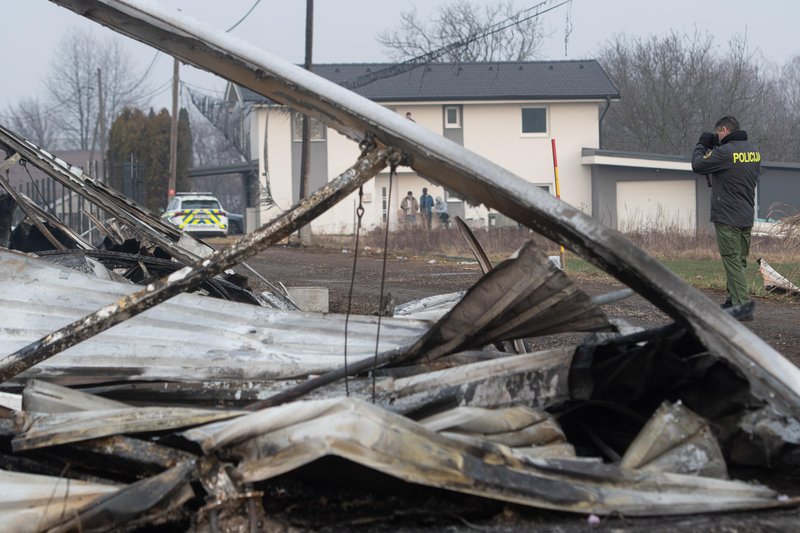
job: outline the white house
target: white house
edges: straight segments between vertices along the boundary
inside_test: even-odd
[[[591,215],[592,209],[592,169],[581,162],[583,148],[599,148],[599,129],[602,112],[620,94],[600,65],[595,60],[561,61],[466,63],[432,63],[407,70],[391,64],[315,64],[313,72],[404,115],[409,112],[414,121],[514,172],[532,184],[555,193],[552,139],[556,139],[561,198]],[[264,223],[295,203],[299,198],[301,115],[242,87],[230,83],[225,94],[228,101],[253,106],[243,127],[249,136],[252,159],[258,159],[262,189],[269,192],[274,205],[260,208],[257,223]],[[364,228],[382,225],[388,218],[391,228],[397,227],[399,202],[411,190],[418,199],[424,186],[430,194],[447,200],[450,212],[479,225],[502,222],[502,217],[491,215],[484,206],[473,206],[438,185],[401,167],[394,182],[389,206],[388,170],[364,186]],[[311,191],[345,171],[360,154],[356,143],[312,119],[310,186]],[[354,227],[357,193],[312,223],[315,233],[351,233]]]

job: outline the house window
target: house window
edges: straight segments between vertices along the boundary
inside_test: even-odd
[[[313,118],[309,117],[309,132],[311,141],[318,141],[325,140],[325,127],[323,123]],[[299,142],[302,141],[302,123],[303,115],[300,113],[292,113],[292,135],[293,141]]]
[[[530,108],[522,108],[521,112],[522,124],[522,134],[547,134],[547,109],[544,107],[532,107]]]
[[[462,111],[461,106],[444,106],[444,127],[447,129],[457,129],[462,127],[461,113]]]

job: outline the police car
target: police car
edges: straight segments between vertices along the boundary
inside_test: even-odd
[[[161,216],[184,231],[199,236],[227,236],[229,228],[228,217],[217,198],[210,193],[202,192],[193,192],[189,193],[179,192],[170,201],[165,212]]]

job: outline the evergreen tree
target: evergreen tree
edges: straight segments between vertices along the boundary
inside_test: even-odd
[[[130,173],[131,164],[135,167],[139,165],[144,153],[143,143],[148,120],[141,110],[126,107],[111,125],[109,136],[109,144],[107,153],[108,169],[108,184],[119,191],[133,196],[130,185],[126,186],[124,182],[126,171]]]
[[[110,132],[109,147],[107,155],[109,164],[109,185],[132,198],[154,212],[159,212],[166,207],[169,171],[170,113],[165,108],[156,114],[152,108],[146,117],[142,110],[125,108],[112,125]],[[190,190],[187,168],[191,163],[191,132],[187,111],[182,109],[179,115],[177,177],[177,190],[182,191]],[[131,173],[133,168],[133,176],[138,176],[138,183],[132,184]]]
[[[157,115],[151,110],[147,128],[146,153],[143,161],[145,170],[145,195],[142,202],[149,208],[156,211],[160,211],[166,206],[167,198],[169,174],[169,154],[171,121],[169,112],[163,108]]]

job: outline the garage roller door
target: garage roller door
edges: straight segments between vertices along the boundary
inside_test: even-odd
[[[696,228],[696,182],[692,180],[672,180],[668,181],[617,181],[617,229],[622,232],[637,231],[678,231],[684,233],[693,233]]]

